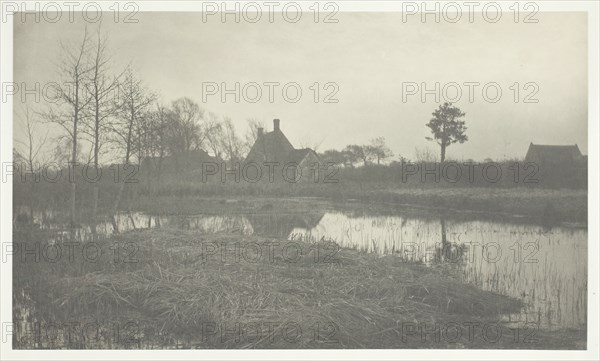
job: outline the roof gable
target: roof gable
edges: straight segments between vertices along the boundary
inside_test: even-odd
[[[260,135],[258,137],[251,149],[246,159],[247,162],[251,161],[258,162],[284,162],[294,150],[294,148],[285,135],[279,130],[274,130],[274,131]]]
[[[315,152],[309,148],[299,149],[295,149],[291,143],[280,129],[278,119],[274,119],[274,131],[262,134],[262,127],[259,131],[259,134],[248,155],[245,161],[261,163],[266,162],[276,162],[281,164],[290,163],[295,163],[299,165],[306,159],[312,158],[318,162],[319,158]]]
[[[319,162],[319,158],[317,154],[312,149],[308,148],[304,148],[302,149],[294,149],[290,154],[288,158],[288,162],[293,163],[300,165],[305,159],[312,158]]]

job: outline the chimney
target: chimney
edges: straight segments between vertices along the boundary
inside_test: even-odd
[[[280,129],[280,120],[278,119],[274,119],[273,122],[274,131],[279,131]]]
[[[258,133],[258,137],[260,137],[263,135],[264,129],[262,127],[258,127],[260,128],[257,128]]]

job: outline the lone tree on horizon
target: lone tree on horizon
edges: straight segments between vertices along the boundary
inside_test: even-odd
[[[451,103],[447,102],[437,108],[432,114],[433,118],[425,125],[431,129],[433,137],[426,137],[427,140],[436,141],[440,146],[441,154],[440,161],[445,162],[446,148],[455,143],[463,143],[469,139],[465,133],[467,129],[465,125],[465,121],[460,119],[467,115],[457,107],[453,107]]]

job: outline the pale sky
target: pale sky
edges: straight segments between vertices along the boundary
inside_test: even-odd
[[[515,24],[509,15],[497,23],[476,22],[442,23],[403,22],[400,13],[338,13],[339,23],[314,23],[311,16],[304,16],[299,23],[268,22],[266,16],[259,23],[221,23],[217,17],[203,24],[201,13],[172,13],[139,13],[137,25],[103,21],[102,27],[108,36],[116,71],[131,61],[147,86],[159,94],[165,104],[185,95],[198,102],[204,109],[232,119],[241,135],[246,131],[246,118],[262,118],[270,131],[273,117],[281,119],[281,128],[296,147],[320,145],[318,151],[334,148],[340,149],[349,144],[366,144],[373,138],[383,135],[394,154],[414,158],[415,148],[428,147],[438,153],[437,145],[424,139],[431,133],[425,126],[437,104],[432,95],[422,104],[419,95],[408,96],[406,103],[402,98],[403,82],[426,83],[429,89],[452,81],[462,85],[462,99],[455,104],[466,112],[469,142],[450,146],[447,155],[452,158],[482,160],[486,158],[523,157],[530,142],[541,144],[578,144],[583,153],[587,154],[587,21],[585,13],[538,13],[538,24]],[[59,41],[69,42],[81,39],[84,25],[83,21],[51,23],[21,22],[15,17],[14,48],[14,81],[30,83],[57,80],[56,65],[60,58]],[[243,99],[237,104],[231,95],[224,104],[218,95],[209,96],[204,104],[202,98],[203,82],[226,82],[231,89],[235,83],[298,82],[303,93],[299,102],[291,103],[282,98],[281,87],[275,88],[275,102],[269,103],[267,94],[268,88],[263,86],[262,100],[253,104]],[[313,101],[313,91],[309,88],[315,83],[335,82],[339,88],[336,104]],[[535,103],[514,102],[511,87],[516,81],[522,85],[532,81],[539,86]],[[487,102],[481,95],[483,84],[497,82],[503,91],[498,103]],[[480,82],[474,93],[474,102],[470,103],[464,82]],[[531,88],[520,92],[521,100],[530,92]],[[88,23],[89,32],[94,32],[97,25]],[[15,126],[16,137],[23,133]],[[329,92],[321,89],[321,99]]]

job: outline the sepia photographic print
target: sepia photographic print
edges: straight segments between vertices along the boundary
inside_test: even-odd
[[[2,360],[175,359],[598,359],[598,126],[599,4],[594,1],[456,1],[225,1],[66,1],[2,1],[1,231],[1,350]]]

